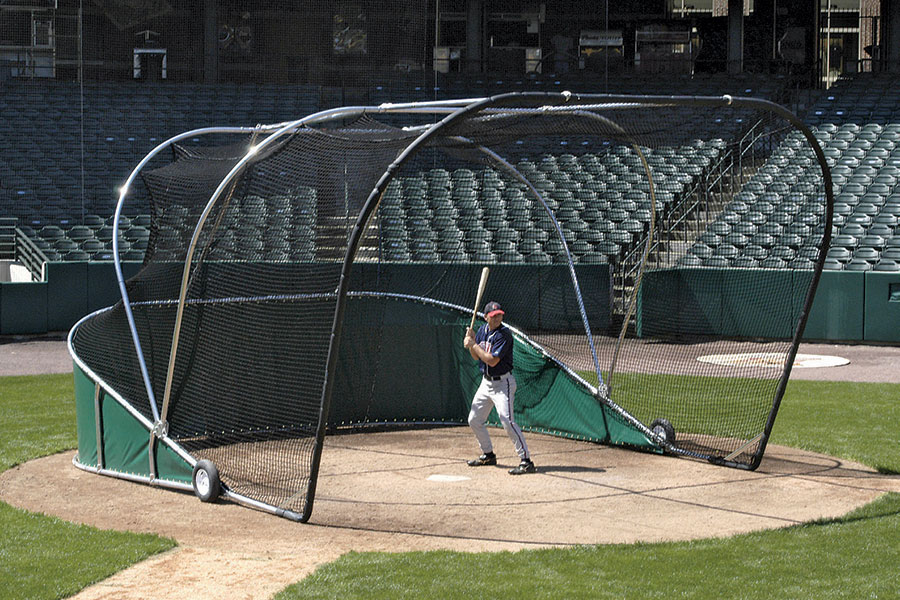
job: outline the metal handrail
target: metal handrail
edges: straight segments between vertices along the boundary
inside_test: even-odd
[[[45,266],[49,259],[43,251],[35,244],[33,240],[17,227],[15,229],[15,258],[23,264],[30,272],[32,276],[32,281],[45,281]]]
[[[749,154],[755,154],[756,143],[762,137],[760,129],[761,121],[757,120],[743,132],[738,143],[738,152],[729,150],[720,155],[717,159],[688,191],[682,194],[682,200],[674,205],[670,214],[679,215],[674,219],[661,219],[657,221],[658,233],[669,234],[687,221],[687,217],[712,194],[712,190],[730,176],[734,179],[735,170],[737,167],[738,181],[742,183],[744,164],[744,158]],[[624,291],[627,281],[637,272],[639,265],[634,259],[640,254],[646,242],[646,236],[652,233],[648,231],[645,236],[633,244],[633,248],[627,252],[621,261],[622,268],[613,277],[618,280],[618,288]],[[656,235],[650,249],[652,253],[659,247],[661,236]]]

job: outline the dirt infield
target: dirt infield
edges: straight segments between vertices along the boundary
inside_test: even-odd
[[[529,433],[529,443],[539,469],[537,474],[512,478],[505,470],[516,462],[502,431],[495,431],[501,467],[468,468],[464,461],[478,452],[469,428],[459,427],[424,431],[357,434],[327,438],[315,507],[310,524],[300,524],[227,502],[204,504],[189,494],[86,473],[72,466],[73,451],[46,457],[9,470],[0,475],[0,499],[12,505],[103,528],[157,533],[178,539],[179,547],[117,574],[75,596],[80,599],[154,599],[214,596],[233,598],[265,598],[347,551],[396,551],[441,549],[489,551],[585,544],[697,539],[792,525],[814,519],[840,516],[888,491],[900,492],[900,477],[880,475],[859,464],[789,448],[770,446],[759,470],[752,472],[717,467],[698,461],[654,455]],[[825,369],[794,369],[793,378],[900,382],[900,348],[804,344],[800,352],[845,356],[849,365]],[[72,371],[62,339],[0,340],[0,375]],[[716,348],[695,348],[693,354],[714,352]],[[747,352],[766,350],[748,346]]]
[[[458,427],[423,431],[358,434],[328,438],[311,523],[301,524],[226,502],[203,504],[194,495],[86,473],[72,466],[72,451],[48,457],[8,470],[0,476],[0,499],[16,506],[103,528],[159,533],[179,540],[179,548],[122,572],[76,596],[80,599],[184,598],[206,596],[264,598],[347,551],[394,551],[448,549],[464,551],[490,551],[584,544],[696,539],[787,526],[822,517],[838,517],[888,491],[900,491],[900,477],[882,476],[863,466],[829,457],[782,447],[771,446],[759,470],[751,472],[713,466],[702,462],[655,455],[540,435],[528,436],[539,473],[514,478],[505,471],[517,461],[511,452],[499,455],[500,467],[469,468],[463,460],[477,451],[468,428]],[[151,581],[167,583],[164,587],[147,588]]]

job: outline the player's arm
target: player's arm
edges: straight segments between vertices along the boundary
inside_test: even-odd
[[[475,334],[473,330],[469,328],[464,339],[464,345],[474,359],[479,360],[485,363],[490,367],[496,366],[500,360],[500,356],[494,356],[486,351],[477,344],[475,340]]]

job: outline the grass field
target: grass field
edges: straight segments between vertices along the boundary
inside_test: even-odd
[[[900,576],[893,566],[900,562],[900,494],[890,494],[845,518],[721,539],[677,543],[589,546],[566,550],[546,550],[480,554],[445,552],[387,554],[353,552],[282,592],[278,598],[327,598],[516,597],[541,598],[575,597],[656,598],[900,598]],[[106,532],[24,512],[0,503],[0,598],[62,598],[135,562],[173,546],[174,541],[154,536]],[[772,442],[854,459],[889,473],[900,473],[900,450],[893,425],[900,421],[900,385],[793,381],[790,385],[774,430]],[[0,471],[37,457],[76,446],[71,375],[48,376],[0,378]]]
[[[14,599],[66,598],[86,587],[154,554],[170,549],[176,545],[174,541],[154,535],[104,531],[17,509],[0,501],[0,597]],[[75,414],[72,374],[0,378],[0,472],[28,460],[76,447]]]

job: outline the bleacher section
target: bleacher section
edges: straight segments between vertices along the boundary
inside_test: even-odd
[[[415,177],[396,179],[386,191],[379,209],[380,226],[387,246],[381,251],[386,260],[419,262],[458,261],[543,264],[566,261],[565,250],[543,205],[527,192],[523,184],[509,182],[493,169],[476,172],[468,169],[446,170],[437,168]],[[635,152],[621,145],[603,154],[546,154],[517,162],[516,168],[541,192],[559,222],[574,260],[581,263],[617,262],[648,232],[651,216],[649,187],[643,165]],[[692,146],[645,151],[654,178],[657,218],[664,218],[684,197],[694,191],[700,178],[717,158],[725,143],[697,143]],[[495,199],[490,205],[476,199],[490,196]]]
[[[900,189],[897,184],[900,173],[900,93],[890,75],[865,75],[840,81],[811,108],[807,121],[821,145],[832,170],[835,199],[832,245],[828,250],[825,268],[831,270],[900,272],[900,236],[895,236],[900,220]],[[810,150],[798,132],[789,136],[741,190],[680,262],[685,266],[793,268],[811,268],[819,250],[810,240],[819,240],[822,224],[816,216],[822,214],[823,191],[814,184],[818,167]]]
[[[118,188],[144,156],[158,144],[174,135],[200,127],[229,125],[253,126],[259,123],[277,123],[318,111],[319,91],[316,86],[258,85],[251,86],[170,84],[85,84],[83,88],[76,83],[13,81],[4,84],[0,97],[0,143],[4,149],[0,162],[0,202],[5,216],[18,217],[19,223],[39,230],[46,225],[84,224],[84,215],[111,216],[118,196]]]
[[[79,85],[59,82],[11,82],[0,95],[0,141],[9,151],[0,158],[0,196],[5,216],[18,217],[19,224],[51,261],[111,260],[111,218],[120,184],[149,150],[171,136],[197,127],[281,122],[315,112],[324,93],[313,86],[260,85],[106,84]],[[566,206],[559,216],[572,235],[572,254],[582,262],[604,262],[620,256],[647,226],[647,196],[642,169],[635,156],[609,154],[601,147],[576,158],[564,148],[548,149],[546,154],[518,161],[521,171],[549,194],[552,203]],[[496,189],[503,199],[496,215],[483,227],[473,229],[465,219],[451,227],[453,219],[466,210],[462,194],[452,194],[453,205],[437,209],[444,192],[429,173],[421,176],[432,184],[419,199],[405,198],[395,208],[446,211],[417,237],[414,229],[421,220],[410,220],[388,255],[399,260],[454,259],[546,262],[560,259],[558,242],[535,232],[523,237],[526,215],[507,211],[512,194],[522,194],[522,189]],[[708,76],[670,80],[635,76],[608,81],[577,76],[542,76],[521,78],[442,76],[443,81],[432,89],[411,85],[402,92],[380,85],[369,92],[369,103],[480,96],[514,90],[578,90],[594,93],[644,93],[694,95],[735,94],[771,97],[777,94],[779,83],[771,78]],[[690,186],[716,149],[685,147],[650,156],[657,183],[657,199],[662,208]],[[120,245],[124,258],[140,261],[147,243],[147,226],[125,220]],[[132,211],[148,210],[146,199],[138,197],[129,203]],[[491,223],[506,223],[502,230]],[[384,210],[391,211],[390,198]]]

